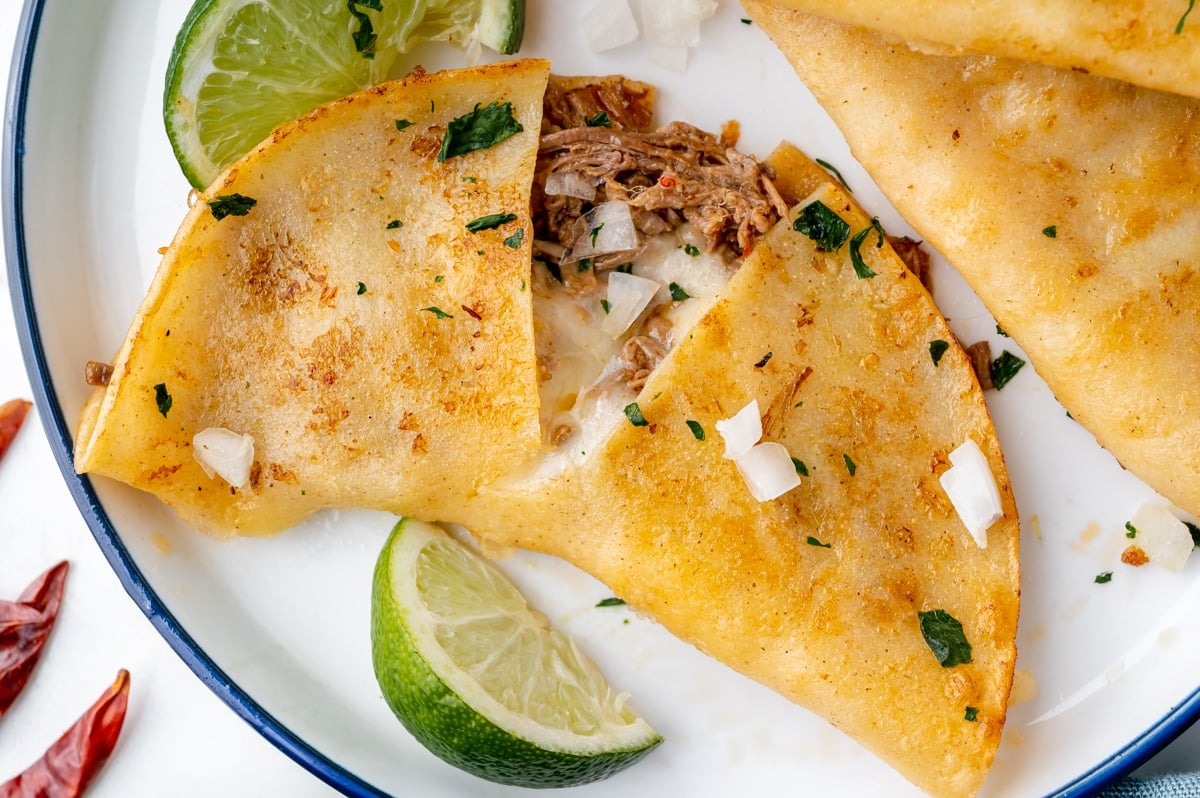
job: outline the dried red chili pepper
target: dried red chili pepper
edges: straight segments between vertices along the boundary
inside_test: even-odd
[[[55,622],[61,603],[68,565],[64,560],[48,570],[30,585],[14,602],[0,601],[0,718],[24,687],[37,663],[44,645]]]
[[[47,751],[41,758],[18,776],[0,786],[0,798],[78,798],[107,760],[115,746],[121,730],[127,709],[130,680],[128,672],[122,668],[111,686]]]
[[[2,458],[21,426],[31,406],[29,401],[21,399],[13,399],[0,406],[0,458]]]

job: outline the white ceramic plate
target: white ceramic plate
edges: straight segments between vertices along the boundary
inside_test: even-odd
[[[394,720],[378,693],[369,663],[368,604],[371,564],[394,519],[374,513],[327,513],[276,539],[215,543],[186,530],[155,500],[106,481],[78,480],[70,470],[71,434],[86,393],[82,363],[113,354],[185,209],[188,187],[174,162],[160,119],[162,76],[187,0],[29,0],[23,18],[6,121],[4,215],[14,301],[31,379],[63,472],[99,543],[133,599],[191,668],[240,715],[310,771],[348,794],[444,796],[517,793],[459,773],[420,749]],[[1030,368],[1001,391],[988,394],[1022,513],[1023,598],[1018,684],[1005,738],[984,793],[991,796],[1088,795],[1151,756],[1200,714],[1195,662],[1200,661],[1199,561],[1180,574],[1120,566],[1124,523],[1143,500],[1159,500],[1071,421]],[[557,560],[519,555],[503,563],[536,605],[570,633],[667,739],[647,761],[612,780],[578,790],[579,795],[748,795],[789,793],[904,796],[916,791],[876,759],[821,720],[715,663],[624,609],[595,609],[606,588]],[[782,137],[839,166],[858,197],[894,233],[907,229],[848,154],[842,138],[780,56],[734,1],[724,0],[682,74],[654,66],[641,42],[598,56],[587,50],[579,18],[595,2],[532,0],[525,53],[550,56],[560,73],[624,73],[660,86],[660,115],[716,129],[729,118],[742,121],[742,148],[765,155]],[[994,351],[1017,350],[947,265],[935,264],[936,297],[962,340],[990,339]],[[460,54],[438,50],[419,54],[428,66],[462,64]],[[1112,583],[1098,586],[1095,574],[1112,570]]]

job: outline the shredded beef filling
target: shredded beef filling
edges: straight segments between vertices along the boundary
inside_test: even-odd
[[[637,251],[609,253],[577,263],[559,264],[581,235],[581,218],[600,202],[628,202],[635,228],[643,239],[670,232],[687,222],[704,237],[707,251],[721,255],[731,262],[743,257],[776,222],[787,215],[787,206],[774,184],[771,168],[733,148],[739,132],[735,122],[726,125],[719,137],[679,121],[652,131],[653,87],[620,77],[596,78],[563,78],[554,76],[545,97],[541,140],[532,193],[535,256],[570,293],[587,295],[597,287],[597,273],[630,261]],[[621,353],[622,367],[612,377],[637,391],[668,351],[669,322],[654,314],[629,339]],[[568,176],[575,185],[595,186],[594,196],[588,198],[546,193],[547,178],[553,175]]]

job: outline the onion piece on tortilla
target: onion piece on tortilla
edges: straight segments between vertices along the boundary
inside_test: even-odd
[[[773,500],[801,484],[800,478],[787,448],[780,443],[768,441],[756,444],[750,450],[735,461],[738,469],[754,497],[760,502]]]
[[[1177,572],[1182,569],[1195,545],[1187,526],[1162,505],[1143,503],[1128,524],[1136,530],[1133,543],[1144,551],[1151,562]]]
[[[213,478],[214,474],[234,487],[242,487],[248,482],[254,458],[254,441],[250,435],[242,435],[224,428],[216,427],[204,429],[193,436],[193,455],[209,478]]]
[[[640,248],[640,241],[628,203],[617,201],[611,201],[599,204],[579,219],[576,225],[577,233],[576,238],[560,260],[562,266],[576,263],[584,259],[619,252],[631,252]]]
[[[940,482],[960,518],[980,548],[987,548],[987,529],[1004,515],[1000,495],[988,461],[979,446],[972,440],[967,440],[948,455],[953,466],[941,475]]]
[[[762,436],[762,423],[757,400],[754,399],[733,416],[716,422],[715,427],[726,443],[725,458],[737,461],[752,449]]]

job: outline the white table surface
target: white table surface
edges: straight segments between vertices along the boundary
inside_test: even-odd
[[[187,669],[127,596],[101,554],[61,478],[35,410],[0,466],[0,597],[12,599],[40,573],[59,560],[70,560],[71,568],[60,618],[30,683],[0,723],[0,782],[25,768],[102,693],[122,667],[132,672],[132,688],[128,715],[118,748],[87,794],[93,798],[220,796],[330,796],[336,793],[288,759],[240,720]],[[0,403],[10,398],[31,396],[9,302],[0,311]],[[1200,768],[1200,730],[1198,726],[1183,736],[1138,773],[1147,774]],[[6,86],[20,12],[20,0],[0,1],[0,86]],[[7,270],[0,268],[0,286],[7,288]]]

